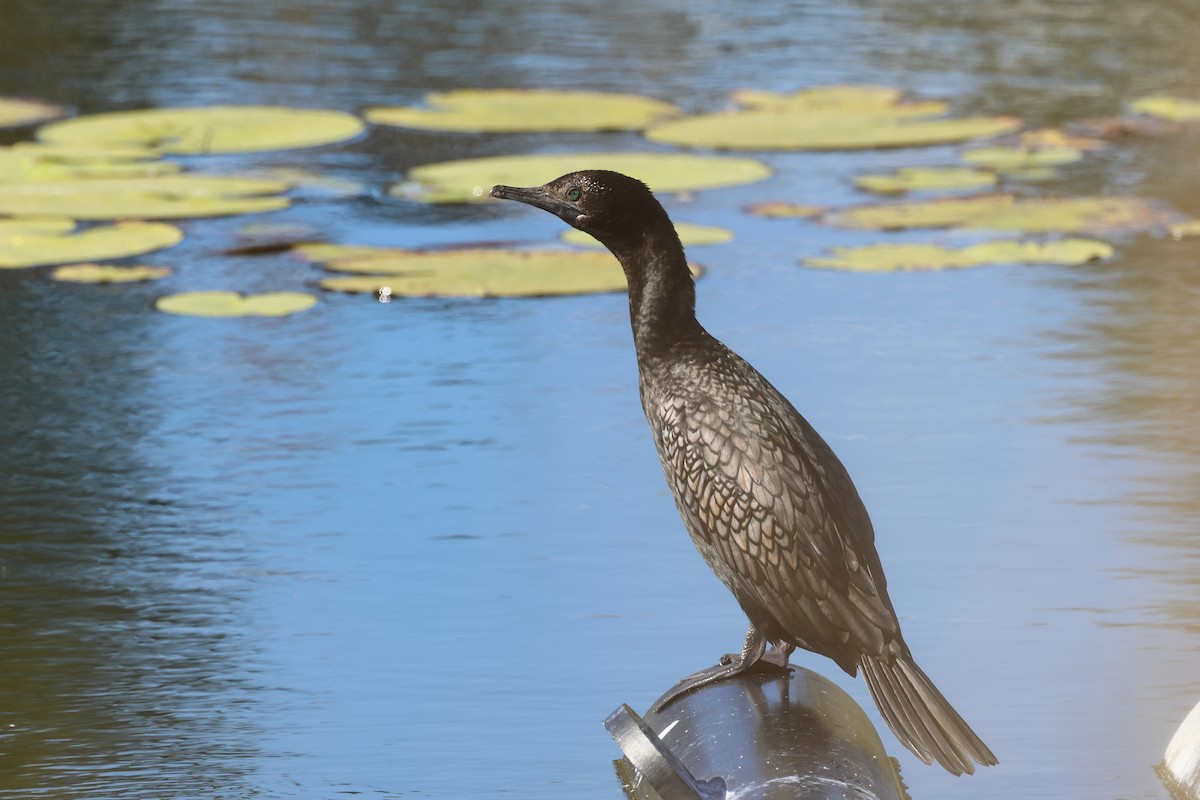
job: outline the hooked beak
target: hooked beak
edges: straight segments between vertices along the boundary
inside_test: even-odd
[[[582,209],[551,195],[546,186],[524,188],[501,185],[496,185],[491,190],[490,195],[495,198],[513,200],[533,206],[552,213],[574,227],[583,220]]]

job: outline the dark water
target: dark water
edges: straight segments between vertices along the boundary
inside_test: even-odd
[[[218,258],[242,220],[189,222],[187,243],[160,256],[177,274],[160,286],[64,287],[39,270],[0,272],[0,793],[15,798],[439,797],[618,798],[613,746],[599,722],[622,701],[643,708],[671,682],[740,643],[744,619],[690,547],[664,488],[640,410],[623,296],[536,301],[391,302],[335,295],[294,319],[198,321],[152,313],[154,295],[195,288],[294,289],[313,282],[315,271],[287,257]],[[858,172],[951,160],[952,149],[764,156],[777,172],[768,183],[669,202],[677,219],[734,227],[737,243],[692,253],[711,270],[699,287],[702,319],[785,390],[843,456],[870,508],[908,639],[921,662],[998,754],[1003,765],[966,780],[921,765],[884,733],[915,798],[1165,797],[1150,768],[1200,691],[1200,244],[1147,235],[1123,238],[1112,261],[1075,268],[993,268],[942,274],[859,276],[800,270],[797,259],[863,236],[804,223],[756,221],[737,209],[773,197],[835,206],[857,200],[847,179]],[[1120,111],[1122,102],[1150,91],[1200,97],[1199,13],[1191,2],[817,2],[479,3],[6,0],[0,32],[0,94],[40,96],[87,111],[212,103],[283,103],[345,109],[413,101],[430,89],[473,86],[552,86],[637,91],[707,110],[739,86],[785,91],[816,83],[876,82],[953,100],[958,110],[1019,114],[1036,126]],[[448,136],[379,129],[338,148],[203,162],[208,168],[297,164],[368,182],[375,193],[352,201],[313,197],[265,220],[311,223],[332,240],[403,245],[498,239],[547,240],[560,230],[555,219],[514,208],[426,208],[377,198],[407,166],[454,157],[558,148],[638,148],[636,135]],[[1199,215],[1200,133],[1127,143],[1068,169],[1050,192],[1145,194]],[[839,680],[874,714],[865,688],[817,658],[801,661]]]

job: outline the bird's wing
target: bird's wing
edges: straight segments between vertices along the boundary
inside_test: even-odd
[[[768,615],[795,643],[824,652],[846,652],[848,669],[860,652],[879,652],[899,631],[874,545],[872,526],[850,478],[833,452],[781,394],[747,364],[731,354],[739,372],[718,389],[664,393],[651,422],[677,503],[705,558],[736,595],[755,623],[755,613]]]

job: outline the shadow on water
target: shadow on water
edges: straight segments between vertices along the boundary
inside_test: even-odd
[[[745,621],[691,550],[664,488],[638,403],[624,297],[604,296],[543,301],[391,302],[327,295],[310,313],[279,321],[185,321],[151,311],[156,294],[200,288],[297,289],[316,273],[285,255],[218,259],[244,220],[189,221],[186,242],[161,256],[176,272],[162,287],[59,287],[41,269],[0,272],[0,789],[14,797],[491,796],[616,798],[610,741],[598,724],[622,700],[636,707],[739,642]],[[666,200],[676,218],[734,227],[736,244],[695,253],[710,270],[698,289],[702,321],[783,388],[844,458],[872,512],[893,597],[919,661],[1001,757],[1001,766],[957,782],[900,754],[913,797],[1163,796],[1149,767],[1198,693],[1200,451],[1197,394],[1200,244],[1142,234],[1119,241],[1112,261],[1075,268],[997,268],[939,274],[859,276],[796,269],[797,258],[873,238],[803,222],[762,222],[737,211],[751,201],[779,198],[841,206],[862,200],[847,179],[860,171],[953,160],[953,148],[849,154],[764,154],[777,174],[762,185]],[[954,100],[958,110],[1019,114],[1033,126],[1113,113],[1141,93],[1200,94],[1192,4],[892,2],[701,3],[239,2],[21,0],[6,6],[0,30],[0,95],[38,96],[85,111],[217,103],[278,103],[346,109],[412,102],[429,90],[475,86],[556,86],[643,92],[697,110],[721,107],[730,89],[877,82]],[[384,199],[384,188],[415,163],[508,152],[643,147],[637,135],[457,136],[375,129],[352,143],[318,150],[203,161],[206,169],[296,164],[369,183],[370,192],[348,201],[308,196],[269,221],[301,222],[338,241],[415,246],[476,240],[547,241],[561,230],[554,220],[500,208],[423,207]],[[1172,138],[1121,142],[1030,193],[1146,194],[1197,216],[1200,138],[1193,130]],[[806,662],[871,707],[864,688],[816,659]]]

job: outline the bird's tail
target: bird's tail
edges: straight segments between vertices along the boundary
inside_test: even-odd
[[[906,652],[885,652],[881,657],[863,656],[859,661],[868,687],[885,721],[899,740],[928,765],[934,758],[948,771],[955,775],[974,774],[976,761],[981,765],[994,765],[998,763],[996,757],[967,724]]]

